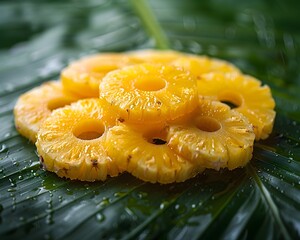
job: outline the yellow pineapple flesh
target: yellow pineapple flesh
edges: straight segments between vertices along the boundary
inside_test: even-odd
[[[224,168],[233,169],[244,166],[252,158],[253,145],[255,137],[250,123],[244,116],[235,110],[231,110],[228,106],[217,101],[201,100],[200,99],[198,108],[193,114],[190,120],[179,123],[170,123],[170,129],[168,133],[167,140],[170,147],[178,154],[187,159],[189,159],[195,164],[202,167],[216,169]]]
[[[69,90],[83,97],[99,97],[99,84],[105,75],[109,72],[113,70],[118,69],[123,67],[134,63],[130,58],[123,54],[111,53],[105,53],[91,56],[83,58],[77,61],[72,63],[61,72],[61,79],[64,87]]]
[[[106,75],[100,85],[100,97],[109,103],[119,116],[126,121],[133,122],[142,122],[146,123],[155,122],[160,122],[174,119],[190,112],[196,108],[198,101],[198,97],[196,80],[189,73],[171,66],[152,64],[140,64],[129,66],[119,70],[114,71]]]
[[[109,119],[103,116],[104,108],[101,99],[84,99],[63,108],[55,110],[44,122],[39,130],[36,145],[41,161],[46,169],[50,171],[55,172],[58,176],[85,181],[105,180],[109,176],[117,176],[120,171],[115,161],[108,156],[105,150],[106,140],[106,135],[108,127],[112,125]]]
[[[145,50],[140,50],[129,52],[128,51],[128,56],[134,61],[137,63],[149,63],[164,64],[168,64],[173,61],[183,56],[185,56],[181,53],[176,51],[168,50],[159,50],[147,49]]]
[[[259,80],[242,74],[238,68],[226,61],[168,50],[140,50],[126,53],[104,53],[82,58],[66,67],[61,73],[61,82],[48,82],[20,96],[14,109],[16,129],[24,136],[35,142],[41,162],[46,170],[54,172],[59,176],[74,180],[89,181],[104,180],[111,176],[116,176],[125,170],[140,179],[148,182],[165,184],[184,181],[193,177],[207,168],[218,170],[222,168],[234,169],[245,166],[252,158],[254,140],[266,139],[272,131],[275,115],[275,103],[268,86],[262,86]],[[232,109],[227,105],[233,105]]]
[[[189,71],[198,78],[200,78],[202,74],[208,73],[219,72],[225,73],[228,72],[240,72],[240,70],[232,64],[223,60],[211,58],[204,56],[189,55],[185,55],[171,62],[171,64],[175,65],[176,66],[181,67],[186,70]]]
[[[250,122],[252,123],[256,137],[256,140],[267,138],[272,131],[275,115],[274,106],[275,108],[275,102],[271,94],[270,88],[266,85],[262,86],[260,81],[252,77],[245,75],[234,73],[220,74],[222,73],[212,73],[210,74],[204,74],[198,81],[198,90],[199,94],[208,98],[211,99],[232,103],[236,107],[235,109],[247,117]]]
[[[164,140],[165,136],[165,129],[151,129],[147,128],[138,130],[124,124],[120,124],[111,128],[108,132],[107,137],[107,151],[111,158],[115,160],[121,170],[127,171],[136,177],[145,181],[154,183],[157,182],[164,184],[174,182],[181,182],[193,177],[198,173],[204,169],[197,167],[188,160],[181,157],[171,150],[168,145]]]
[[[30,141],[35,142],[37,133],[41,124],[51,113],[51,111],[57,108],[62,107],[78,100],[80,98],[63,90],[61,83],[56,81],[50,81],[39,86],[27,92],[20,96],[14,108],[14,112],[15,126],[19,133],[29,139]]]

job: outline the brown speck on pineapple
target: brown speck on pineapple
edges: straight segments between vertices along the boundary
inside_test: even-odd
[[[98,168],[98,160],[97,159],[93,159],[91,160],[92,164],[92,167]]]
[[[122,123],[126,120],[125,119],[120,117],[119,119],[118,117],[118,121]]]
[[[132,155],[128,155],[127,159],[127,163],[129,163],[132,157]]]
[[[68,169],[64,167],[62,170],[64,171],[67,176],[68,174]]]
[[[201,80],[202,78],[202,77],[198,75],[199,76],[196,76],[197,81],[198,80]]]
[[[126,111],[128,114],[129,115],[130,114],[130,110],[128,109],[126,109]]]
[[[155,102],[159,105],[163,104],[159,101]]]

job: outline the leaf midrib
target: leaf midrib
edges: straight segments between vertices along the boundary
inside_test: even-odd
[[[253,178],[255,182],[259,189],[263,199],[264,199],[270,210],[284,238],[284,239],[291,240],[293,240],[292,239],[287,230],[281,218],[278,208],[272,198],[269,192],[259,177],[254,168],[251,164],[248,164],[247,167],[246,167],[249,173]]]

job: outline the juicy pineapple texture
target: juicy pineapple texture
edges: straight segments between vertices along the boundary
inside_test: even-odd
[[[196,80],[187,72],[172,66],[165,65],[149,64],[145,63],[126,67],[122,69],[111,72],[103,79],[100,85],[100,97],[109,103],[114,111],[116,111],[120,118],[130,122],[160,122],[174,119],[190,112],[196,108],[198,101],[198,97]]]
[[[61,73],[61,82],[49,82],[22,95],[18,100],[14,110],[16,128],[23,135],[36,143],[37,150],[44,168],[55,173],[61,177],[86,181],[104,180],[109,176],[116,176],[125,170],[143,181],[165,184],[184,181],[195,176],[206,168],[218,170],[222,168],[234,169],[245,166],[252,157],[254,140],[265,139],[272,131],[275,115],[275,104],[269,87],[261,86],[261,82],[252,77],[243,75],[238,68],[228,62],[203,56],[188,54],[167,50],[140,50],[126,53],[104,53],[82,58],[66,67]],[[220,102],[227,102],[235,106],[234,110]],[[82,100],[78,98],[91,98]]]
[[[178,155],[169,148],[168,144],[164,144],[164,140],[161,140],[164,129],[156,130],[158,129],[145,131],[140,129],[138,131],[124,124],[116,125],[108,131],[107,138],[107,151],[111,158],[115,159],[120,169],[127,171],[137,178],[153,183],[158,182],[163,184],[175,182],[182,182],[194,176],[204,169],[196,166],[186,159]]]
[[[270,88],[266,85],[262,86],[260,81],[252,77],[245,75],[234,73],[211,73],[209,74],[204,74],[198,81],[198,91],[200,95],[205,96],[211,99],[230,102],[236,106],[236,110],[246,116],[253,126],[256,137],[256,140],[262,139],[266,139],[272,131],[275,115],[274,106],[275,108],[275,102],[271,94]]]
[[[42,163],[47,170],[54,172],[61,177],[86,181],[105,180],[108,176],[117,176],[120,172],[115,160],[109,157],[105,150],[107,129],[112,123],[103,116],[104,106],[100,99],[84,99],[63,108],[55,110],[44,122],[39,130],[36,145]]]
[[[179,57],[170,63],[176,66],[181,67],[186,70],[189,71],[198,78],[200,78],[202,74],[216,72],[220,72],[224,73],[229,72],[240,72],[240,70],[232,64],[228,62],[222,60],[211,58],[204,56],[188,55],[184,55],[186,56]]]
[[[131,59],[124,54],[110,53],[105,53],[86,57],[79,60],[70,64],[69,66],[62,70],[61,75],[61,79],[64,87],[69,90],[83,97],[99,97],[99,84],[105,75],[109,72],[113,70],[121,68],[125,66],[130,65],[134,63]]]
[[[191,119],[181,124],[170,124],[170,128],[167,139],[169,146],[178,154],[187,159],[190,159],[193,163],[202,167],[216,169],[224,168],[233,169],[244,166],[252,158],[253,145],[255,137],[250,123],[244,116],[235,110],[231,110],[228,106],[217,101],[200,100],[198,109],[193,114]]]
[[[78,100],[78,97],[63,90],[61,83],[54,81],[50,81],[39,86],[27,92],[20,96],[14,108],[14,114],[15,126],[19,133],[27,138],[34,143],[36,140],[36,136],[42,122],[50,115],[52,110],[57,108],[62,107]]]

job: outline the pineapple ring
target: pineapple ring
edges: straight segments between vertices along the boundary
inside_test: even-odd
[[[104,111],[103,102],[99,99],[84,99],[63,108],[55,110],[44,122],[39,130],[36,144],[40,159],[45,168],[50,171],[55,172],[58,176],[85,181],[105,180],[108,175],[113,176],[117,176],[120,171],[114,160],[107,155],[105,149],[107,129],[111,122],[103,116]]]
[[[272,97],[271,92],[269,87],[265,85],[261,87],[261,82],[252,77],[235,73],[220,74],[222,73],[212,73],[203,75],[199,81],[198,79],[198,90],[199,94],[205,96],[210,99],[222,101],[228,101],[237,107],[234,109],[246,116],[253,126],[256,137],[256,140],[262,139],[266,139],[272,131],[276,112],[274,111],[275,103],[274,99]]]
[[[84,97],[99,97],[99,85],[102,79],[107,73],[111,71],[134,63],[130,58],[123,54],[111,53],[105,53],[86,57],[79,60],[75,62],[70,64],[69,66],[62,70],[61,75],[61,79],[64,87],[70,91]]]
[[[233,72],[240,73],[240,70],[232,64],[228,62],[222,60],[211,58],[205,56],[187,55],[181,57],[177,59],[170,63],[176,66],[181,67],[186,70],[189,71],[198,78],[201,78],[201,75],[206,73],[217,72]]]
[[[167,139],[169,146],[178,154],[187,159],[190,159],[193,163],[202,167],[216,169],[225,168],[232,169],[246,165],[252,156],[253,147],[255,136],[253,132],[252,127],[248,120],[241,114],[235,110],[231,110],[228,106],[217,101],[201,100],[198,108],[193,114],[190,121],[184,121],[181,123],[171,124]]]
[[[198,103],[198,97],[196,80],[187,72],[172,66],[168,66],[152,64],[140,64],[129,66],[122,69],[111,72],[103,79],[100,85],[100,97],[109,103],[121,119],[131,122],[142,122],[146,123],[161,122],[177,118],[194,110]]]
[[[57,108],[62,107],[71,103],[78,100],[78,97],[65,92],[62,87],[61,82],[52,81],[43,84],[27,92],[20,96],[14,108],[15,126],[19,133],[29,139],[30,141],[35,142],[37,133],[41,124],[51,113],[51,111]]]
[[[107,140],[110,144],[107,145],[107,152],[118,164],[119,168],[130,173],[134,176],[145,181],[154,183],[158,182],[164,184],[175,182],[181,182],[193,177],[204,169],[197,167],[189,161],[179,156],[171,150],[164,140],[166,134],[165,132],[166,128],[162,128],[154,129],[150,127],[143,128],[137,128],[125,124],[121,124],[111,128],[107,134]]]

